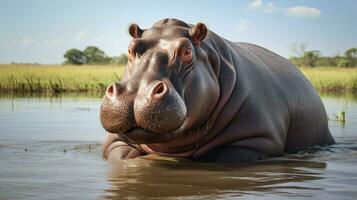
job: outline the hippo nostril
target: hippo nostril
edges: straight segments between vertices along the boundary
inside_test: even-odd
[[[114,95],[115,88],[115,84],[114,83],[110,85],[106,90],[106,95],[109,99],[110,98]]]
[[[122,92],[123,92],[124,88],[122,87],[120,83],[112,83],[106,90],[106,95],[108,98],[112,98],[115,97]]]
[[[167,93],[168,89],[166,85],[167,84],[162,83],[164,82],[160,82],[156,85],[155,84],[153,91],[152,89],[152,93],[151,96],[155,98],[159,98],[163,96]]]
[[[164,87],[163,84],[159,84],[156,89],[155,93],[158,94],[162,93],[164,91]]]

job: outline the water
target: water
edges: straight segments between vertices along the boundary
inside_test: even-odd
[[[67,96],[55,97],[14,97],[10,95],[0,97],[0,199],[129,199],[230,199],[234,198],[255,199],[302,199],[306,198],[315,199],[357,199],[357,98],[349,95],[339,96],[324,96],[323,100],[329,116],[329,126],[338,144],[328,148],[315,148],[302,152],[255,163],[232,164],[228,165],[206,164],[155,156],[149,156],[137,159],[110,163],[101,158],[101,144],[104,137],[104,132],[99,123],[98,115],[100,102],[100,97]],[[335,121],[336,114],[342,110],[346,111],[346,121],[344,125]]]

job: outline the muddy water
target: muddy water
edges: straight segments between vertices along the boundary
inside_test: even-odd
[[[350,95],[338,96],[324,96],[323,100],[330,118],[329,122],[330,128],[338,143],[330,148],[314,148],[302,152],[260,162],[230,165],[205,164],[154,156],[150,156],[132,160],[109,163],[101,159],[101,144],[104,134],[98,120],[98,111],[101,98],[77,96],[72,96],[54,97],[20,97],[4,96],[0,98],[0,199],[152,199],[224,199],[240,198],[249,199],[297,199],[301,198],[320,199],[356,199],[357,193],[357,98]],[[335,122],[335,115],[341,111],[346,111],[346,124]]]

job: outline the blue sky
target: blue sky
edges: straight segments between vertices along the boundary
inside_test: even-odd
[[[73,0],[0,0],[0,63],[21,62],[58,63],[63,62],[63,55],[66,50],[72,48],[84,49],[87,45],[96,45],[111,56],[118,55],[126,51],[130,38],[127,32],[128,25],[134,21],[144,28],[150,27],[157,20],[168,17],[178,18],[190,23],[204,22],[210,29],[229,40],[255,43],[286,57],[292,54],[290,47],[292,43],[308,43],[307,50],[320,50],[323,55],[332,55],[341,54],[350,47],[357,47],[357,0],[284,0],[247,0],[237,1],[233,0],[225,1],[202,0],[192,1],[187,0],[165,1],[153,0],[147,1],[119,0],[115,1]]]

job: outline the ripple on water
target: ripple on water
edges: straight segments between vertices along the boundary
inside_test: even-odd
[[[330,128],[338,143],[330,147],[316,147],[294,154],[287,154],[282,157],[257,162],[225,165],[200,163],[158,156],[147,156],[131,160],[112,162],[105,162],[101,156],[101,144],[104,134],[98,120],[99,99],[87,99],[64,98],[57,100],[23,98],[17,99],[0,99],[0,199],[95,199],[218,199],[222,198],[267,199],[355,199],[357,180],[357,104],[355,100],[348,100],[332,97],[324,97],[324,102],[330,119],[338,112],[342,109],[346,110],[347,123],[343,126],[332,120],[328,121]]]

